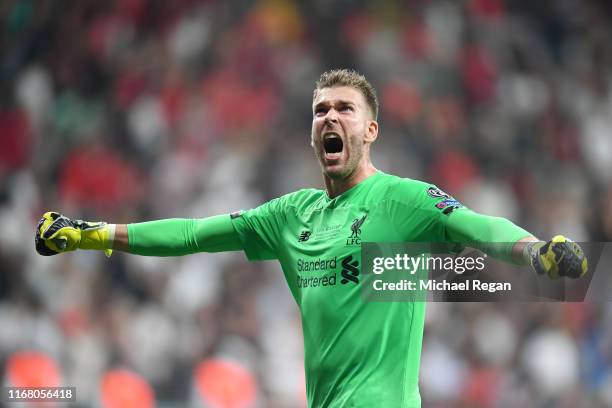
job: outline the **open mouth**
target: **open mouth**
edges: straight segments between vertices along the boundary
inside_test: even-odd
[[[325,135],[324,134],[323,145],[326,157],[331,158],[337,158],[341,155],[343,148],[343,142],[341,138],[337,134],[329,133]]]

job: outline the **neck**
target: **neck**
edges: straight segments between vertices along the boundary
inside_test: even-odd
[[[324,174],[324,181],[329,198],[335,198],[377,172],[377,170],[370,161],[366,165],[358,167],[352,174],[345,178],[337,179],[331,178]]]

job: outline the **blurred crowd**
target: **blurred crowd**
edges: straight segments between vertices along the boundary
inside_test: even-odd
[[[362,71],[379,91],[381,135],[373,148],[373,163],[384,172],[433,182],[478,212],[509,218],[543,239],[561,232],[577,241],[612,241],[612,3],[604,1],[408,0],[250,0],[246,1],[184,0],[7,0],[0,3],[0,358],[4,385],[9,383],[8,358],[24,350],[39,350],[56,362],[64,384],[77,387],[79,406],[101,406],[101,378],[111,369],[127,369],[150,385],[158,406],[263,407],[305,407],[300,317],[276,263],[248,263],[242,253],[200,254],[182,258],[151,258],[84,251],[48,258],[36,255],[33,243],[34,228],[43,211],[58,210],[73,218],[123,223],[173,217],[204,217],[253,207],[271,198],[304,187],[322,187],[322,179],[310,143],[311,101],[314,82],[325,69],[347,67]],[[424,407],[612,407],[612,307],[605,303],[457,304],[429,303],[420,376]],[[218,362],[237,365],[224,384]]]

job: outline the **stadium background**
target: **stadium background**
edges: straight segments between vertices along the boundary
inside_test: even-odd
[[[160,407],[199,405],[207,397],[209,406],[303,407],[302,342],[298,312],[276,263],[248,264],[241,253],[163,259],[81,252],[46,259],[34,252],[33,230],[44,210],[56,209],[76,218],[122,223],[168,217],[202,217],[253,207],[266,200],[301,187],[321,187],[321,176],[309,143],[312,82],[327,68],[352,67],[365,73],[378,90],[381,103],[381,136],[374,147],[374,163],[383,171],[434,182],[477,211],[507,217],[544,239],[561,232],[579,241],[612,241],[612,44],[611,3],[604,1],[506,1],[502,0],[428,1],[228,1],[162,0],[64,1],[7,0],[0,3],[0,356],[3,384],[13,384],[20,375],[11,363],[25,351],[39,350],[54,362],[64,384],[76,386],[81,406],[98,406],[106,397],[100,386],[104,373],[117,368],[127,369],[149,384]],[[437,304],[428,305],[421,374],[421,389],[425,407],[612,407],[612,315],[609,304]]]

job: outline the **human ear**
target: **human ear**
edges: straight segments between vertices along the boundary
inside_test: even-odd
[[[373,120],[371,120],[367,122],[367,126],[364,141],[367,143],[372,143],[377,139],[378,135],[378,131],[379,127],[377,122]]]

